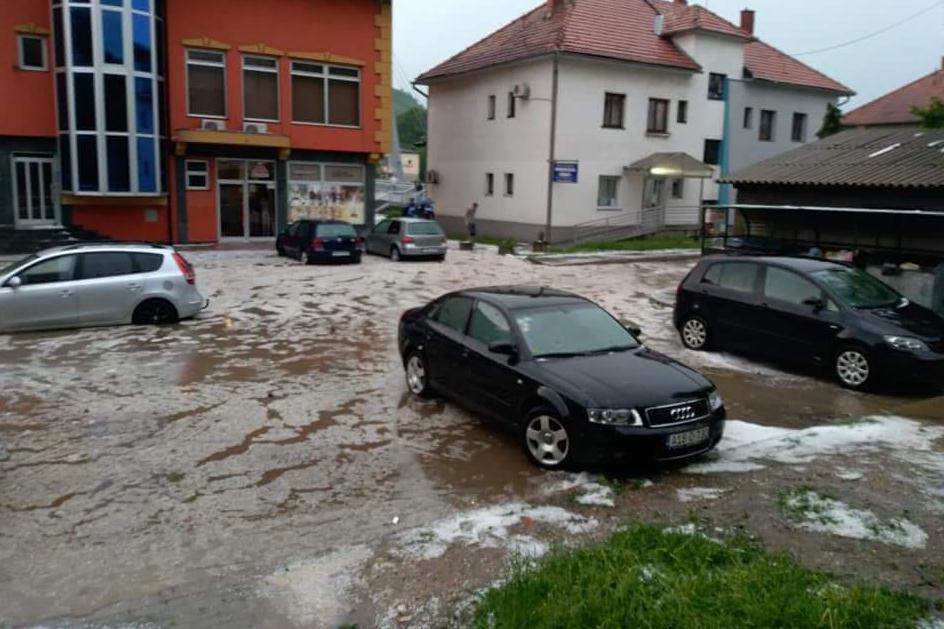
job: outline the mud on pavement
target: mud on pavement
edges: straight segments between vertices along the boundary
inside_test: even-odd
[[[476,592],[501,578],[510,556],[538,557],[557,544],[579,544],[603,537],[623,522],[639,519],[720,537],[744,533],[796,554],[805,564],[939,598],[944,595],[944,560],[931,549],[944,547],[944,400],[849,393],[816,378],[725,354],[696,354],[682,349],[671,326],[671,309],[654,295],[673,289],[689,267],[681,261],[574,267],[542,267],[487,251],[451,252],[447,263],[395,263],[372,257],[359,266],[308,267],[261,252],[191,253],[200,287],[213,303],[199,319],[169,328],[117,328],[0,336],[0,625],[137,623],[250,626],[424,626],[459,623]],[[721,387],[732,419],[722,451],[692,466],[659,470],[591,470],[583,474],[545,473],[529,466],[514,439],[445,400],[418,401],[407,394],[396,348],[396,323],[402,311],[458,287],[526,282],[573,290],[640,324],[649,345],[704,371]]]

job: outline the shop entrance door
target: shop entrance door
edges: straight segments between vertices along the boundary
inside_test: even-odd
[[[14,156],[12,161],[13,173],[13,186],[15,217],[15,224],[18,229],[40,228],[60,225],[59,208],[55,197],[53,177],[53,158],[21,157]]]
[[[275,180],[275,163],[267,161],[220,159],[218,163],[218,182],[219,235],[221,240],[260,240],[273,239],[277,233],[276,216],[276,206],[277,192]]]

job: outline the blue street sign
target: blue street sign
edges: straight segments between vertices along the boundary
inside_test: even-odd
[[[576,184],[578,181],[578,162],[555,162],[553,169],[553,181],[556,183],[569,183]]]

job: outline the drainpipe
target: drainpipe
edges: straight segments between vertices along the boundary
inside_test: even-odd
[[[731,91],[730,79],[725,78],[723,84],[723,101],[724,105],[723,132],[721,150],[720,169],[721,179],[729,175],[730,165],[731,125],[730,121],[731,111]],[[731,184],[720,184],[718,204],[722,206],[727,206],[730,202]]]
[[[547,211],[545,231],[545,241],[549,243],[552,241],[553,198],[556,137],[557,115],[558,88],[559,78],[559,65],[560,53],[555,51],[553,60],[550,134],[548,168]]]

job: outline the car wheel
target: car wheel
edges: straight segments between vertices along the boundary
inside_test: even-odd
[[[430,373],[424,356],[418,351],[412,351],[407,358],[405,366],[407,386],[411,392],[419,397],[426,398],[431,397],[434,393],[429,378]]]
[[[444,262],[446,259],[446,254],[443,254],[436,257],[436,260],[440,262]]]
[[[523,425],[521,435],[526,452],[534,464],[546,469],[563,469],[572,461],[573,442],[566,426],[553,410],[545,408],[538,408],[529,413]]]
[[[391,248],[390,259],[395,262],[399,262],[401,259],[401,255],[398,247],[395,246]]]
[[[287,254],[282,246],[278,246],[276,247],[277,251],[277,255],[280,257],[283,257]]]
[[[133,314],[132,321],[135,325],[164,325],[176,323],[179,319],[176,308],[170,303],[162,299],[149,299],[138,305]]]
[[[844,387],[854,390],[864,390],[870,387],[873,379],[873,366],[868,352],[860,346],[851,345],[843,347],[837,352],[834,362],[834,373],[840,384]]]
[[[300,255],[300,259],[304,261],[305,264],[310,265],[315,264],[315,260],[310,251],[305,251]]]
[[[689,349],[697,351],[708,349],[709,345],[709,331],[707,322],[700,317],[694,316],[690,316],[685,319],[680,330],[680,335],[684,346]]]

